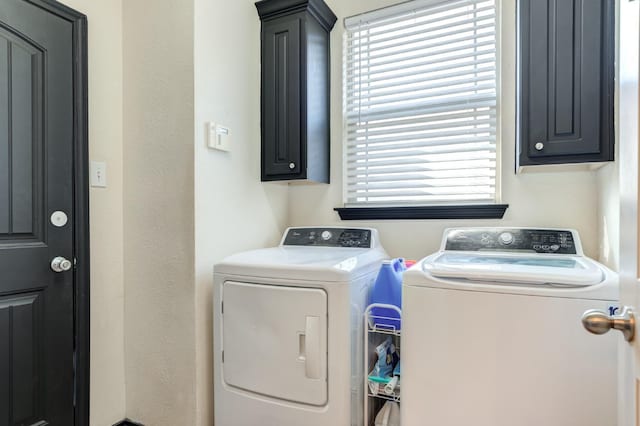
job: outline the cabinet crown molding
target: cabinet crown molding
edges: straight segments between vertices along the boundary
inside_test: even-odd
[[[321,0],[262,0],[255,3],[257,10],[261,20],[267,20],[302,11],[307,11],[316,18],[326,31],[331,31],[337,20],[336,16],[325,2]]]

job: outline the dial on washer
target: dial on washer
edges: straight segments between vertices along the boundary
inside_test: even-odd
[[[499,235],[499,240],[502,244],[507,245],[509,245],[513,243],[514,239],[513,234],[512,234],[508,232],[505,232]]]

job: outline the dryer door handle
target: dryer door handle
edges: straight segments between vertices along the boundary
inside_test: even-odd
[[[315,316],[306,316],[305,331],[305,376],[310,379],[321,379],[321,367],[320,362],[321,358],[320,325],[320,318]]]

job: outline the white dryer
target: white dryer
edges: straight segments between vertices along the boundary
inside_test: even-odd
[[[446,230],[440,251],[426,258],[405,273],[403,286],[402,395],[401,413],[404,426],[599,426],[616,424],[616,408],[617,346],[614,334],[595,336],[586,332],[580,323],[584,311],[595,308],[614,313],[619,309],[617,276],[604,266],[584,256],[577,232],[572,230],[538,229],[470,228]]]
[[[363,334],[362,319],[368,292],[387,253],[381,247],[376,229],[324,227],[320,228],[288,228],[279,246],[232,255],[214,267],[214,409],[216,426],[303,426],[348,425],[361,426],[363,414]]]

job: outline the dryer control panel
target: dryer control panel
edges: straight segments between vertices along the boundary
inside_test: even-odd
[[[531,252],[547,254],[582,255],[579,239],[576,232],[569,230],[543,229],[515,228],[467,228],[465,229],[451,229],[446,232],[443,249],[449,251],[484,251],[517,252]]]
[[[281,245],[286,246],[309,246],[332,247],[363,248],[372,248],[372,233],[370,229],[354,228],[315,228],[290,228],[285,235]]]

